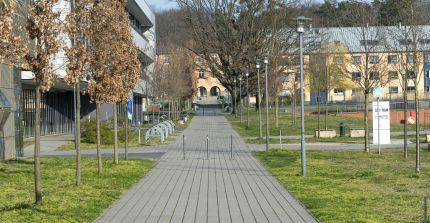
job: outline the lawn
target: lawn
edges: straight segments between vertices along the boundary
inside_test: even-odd
[[[411,149],[408,160],[402,159],[403,153],[401,149],[384,150],[382,156],[372,153],[368,154],[358,151],[307,151],[307,177],[300,176],[300,151],[272,150],[268,153],[261,152],[255,154],[259,159],[274,176],[282,183],[322,222],[423,222],[423,197],[429,192],[430,184],[430,169],[428,164],[430,160],[430,153],[422,149],[422,165],[420,174],[415,174],[415,151]]]
[[[275,128],[275,114],[272,108],[269,112],[269,134],[272,136],[279,136],[279,130],[281,129],[284,136],[300,135],[300,117],[297,115],[295,125],[293,125],[291,114],[280,109],[279,128]],[[246,129],[246,108],[243,112],[243,122],[240,124],[240,115],[228,115],[226,116],[233,128],[243,137],[259,137],[259,128],[258,113],[254,108],[250,108],[250,128]],[[346,127],[346,132],[348,135],[351,128],[364,128],[364,123],[362,118],[340,117],[333,115],[328,115],[327,120],[327,129],[334,129],[339,135],[339,125],[342,121]],[[305,116],[305,135],[314,135],[318,125],[318,119],[316,115]],[[399,124],[391,124],[391,131],[403,131],[403,125]],[[262,112],[263,138],[265,135],[266,122],[264,109]],[[342,142],[347,141],[359,141],[354,139],[349,139],[335,138],[327,141],[338,141]],[[320,128],[324,129],[324,115],[320,115]],[[408,127],[408,131],[415,131],[415,126],[410,124]],[[369,129],[372,130],[372,121],[369,119]],[[254,141],[258,143],[258,140]]]
[[[0,218],[2,223],[7,222],[91,222],[97,218],[106,208],[120,197],[122,193],[140,180],[153,166],[153,162],[148,160],[138,160],[120,161],[119,165],[114,165],[111,159],[104,160],[104,167],[102,175],[97,174],[97,163],[96,159],[82,159],[82,186],[76,187],[74,184],[75,171],[74,158],[42,158],[42,181],[43,205],[40,206],[34,205],[34,189],[33,166],[32,159],[20,159],[16,162],[4,163],[0,163]]]

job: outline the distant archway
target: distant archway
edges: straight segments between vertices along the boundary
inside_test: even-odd
[[[207,91],[205,87],[199,87],[198,90],[199,95],[197,96],[202,97],[206,97],[207,95]]]
[[[211,88],[210,91],[210,96],[220,96],[220,92],[221,92],[220,88],[216,86],[215,86]]]

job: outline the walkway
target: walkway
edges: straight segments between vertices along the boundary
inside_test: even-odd
[[[218,109],[206,107],[206,111],[211,111],[212,116],[196,116],[184,132],[186,153],[184,160],[182,148],[182,137],[178,137],[177,141],[169,146],[166,153],[160,160],[159,164],[144,178],[103,214],[96,222],[238,222],[318,222],[301,204],[297,202],[281,184],[265,170],[263,166],[253,157],[250,150],[238,134],[233,131],[224,116],[218,114]],[[233,161],[230,157],[231,138],[233,143]],[[209,141],[209,158],[206,145],[208,135]]]

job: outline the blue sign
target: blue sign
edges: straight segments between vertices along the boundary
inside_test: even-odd
[[[127,113],[129,121],[130,120],[132,120],[133,114],[133,94],[131,94],[128,100],[127,109]]]

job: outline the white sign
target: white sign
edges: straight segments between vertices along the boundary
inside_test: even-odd
[[[374,144],[378,144],[378,139],[380,139],[380,144],[390,144],[390,106],[389,101],[379,101],[379,105],[378,107],[378,102],[374,101],[373,104],[373,142]],[[378,132],[380,133],[380,137],[378,137]]]

